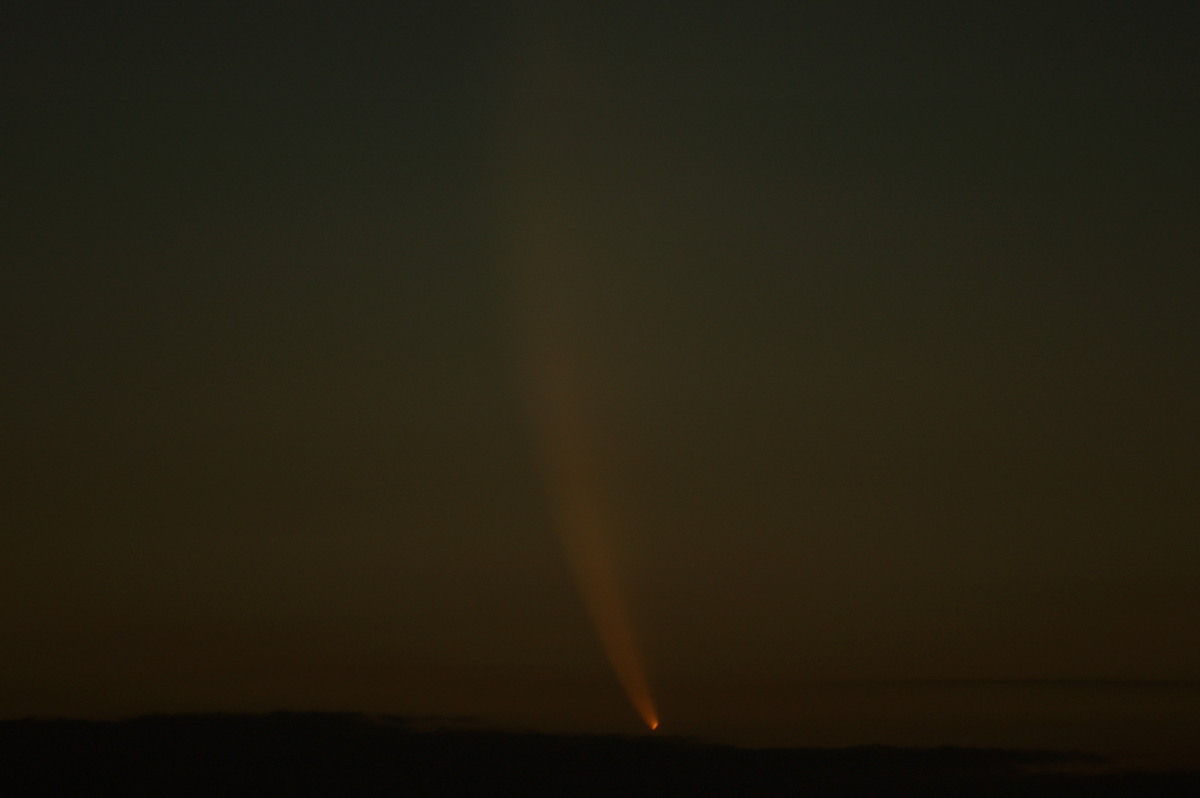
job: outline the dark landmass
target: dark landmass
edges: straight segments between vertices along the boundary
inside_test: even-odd
[[[287,794],[434,796],[522,795],[527,796],[851,796],[882,795],[1075,796],[1200,796],[1200,772],[1150,773],[1086,771],[1104,764],[1101,758],[1067,753],[958,748],[744,749],[677,738],[547,734],[495,731],[396,717],[330,713],[276,713],[265,715],[218,714],[149,716],[117,721],[49,720],[27,719],[0,722],[0,795],[264,795]]]

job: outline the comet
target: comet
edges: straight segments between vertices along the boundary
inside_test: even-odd
[[[572,152],[578,110],[589,102],[591,93],[568,53],[579,52],[563,40],[554,15],[531,11],[513,20],[511,59],[502,72],[501,106],[505,109],[501,126],[502,238],[506,240],[510,307],[517,357],[554,525],[562,540],[565,557],[601,646],[615,676],[637,714],[651,731],[657,728],[659,720],[619,573],[614,543],[623,528],[605,482],[598,441],[604,432],[595,407],[601,375],[581,342],[581,319],[591,311],[586,276],[595,272],[577,232],[588,200],[586,189],[568,176],[575,170]]]
[[[545,264],[562,263],[563,253],[556,258],[533,260],[544,268],[522,268],[523,325],[522,347],[526,388],[555,527],[562,538],[566,558],[609,664],[635,711],[650,730],[656,729],[659,721],[625,597],[621,589],[613,537],[618,529],[598,463],[594,414],[589,412],[589,396],[584,387],[587,367],[570,344],[572,338],[554,269]]]

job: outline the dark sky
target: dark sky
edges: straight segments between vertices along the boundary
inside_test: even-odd
[[[1200,412],[1200,11],[1193,2],[337,4],[6,3],[0,23],[3,103],[0,591],[0,715],[96,715],[200,709],[338,709],[466,715],[545,728],[636,729],[565,561],[529,395],[531,342],[562,335],[591,430],[588,457],[603,487],[620,583],[665,727],[736,740],[1121,745],[1149,730],[1178,740],[1200,727]],[[534,291],[556,326],[529,329],[531,251],[555,262]]]

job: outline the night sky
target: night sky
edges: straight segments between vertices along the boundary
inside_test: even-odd
[[[328,709],[444,715],[550,730],[636,731],[642,727],[606,657],[561,497],[585,482],[606,540],[608,589],[619,601],[665,730],[739,742],[1047,745],[1152,752],[1200,739],[1200,10],[1195,2],[640,3],[5,3],[0,21],[0,83],[4,106],[0,255],[0,716],[115,716],[157,711]]]

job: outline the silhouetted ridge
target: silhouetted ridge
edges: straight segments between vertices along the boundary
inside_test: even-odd
[[[245,795],[315,793],[343,796],[372,795],[699,796],[1019,795],[1023,796],[1200,795],[1200,774],[1076,774],[1037,772],[1028,770],[1089,760],[1081,755],[1050,752],[957,748],[907,749],[876,746],[840,749],[742,749],[674,738],[520,733],[458,727],[431,728],[428,720],[335,713],[276,713],[264,715],[221,714],[148,716],[119,721],[23,720],[0,722],[0,795]]]

